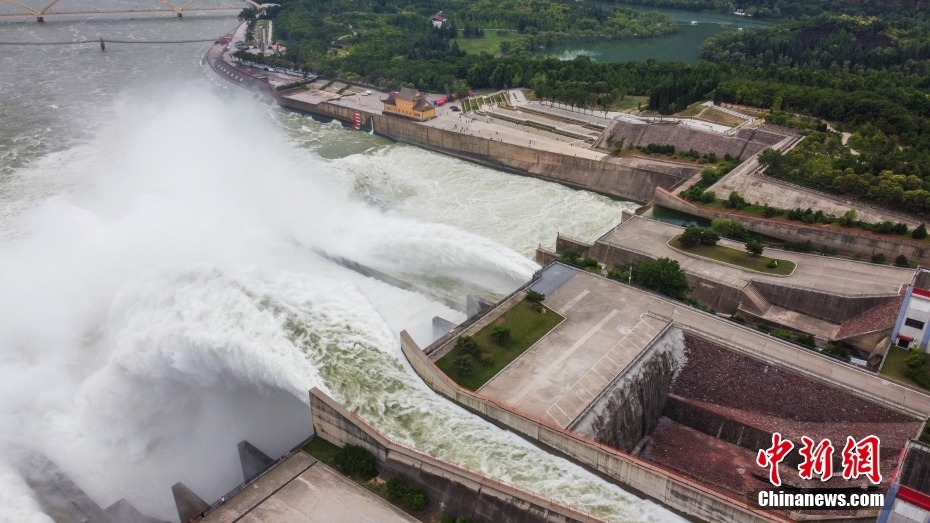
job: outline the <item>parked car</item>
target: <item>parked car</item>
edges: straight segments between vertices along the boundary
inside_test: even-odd
[[[458,106],[452,105],[451,107],[450,105],[450,110],[454,112],[460,112],[460,108]]]
[[[372,91],[368,90],[367,90],[360,94],[363,96],[368,96],[372,94]]]

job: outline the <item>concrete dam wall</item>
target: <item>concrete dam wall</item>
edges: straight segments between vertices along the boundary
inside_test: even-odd
[[[399,117],[373,114],[325,102],[314,104],[284,96],[278,99],[283,107],[347,122],[358,120],[361,129],[370,129],[373,120],[375,133],[388,137],[397,141],[419,146],[494,168],[528,175],[574,187],[593,191],[610,196],[642,202],[651,201],[656,187],[673,188],[685,179],[683,174],[675,172],[660,172],[602,161],[574,157],[523,146],[494,141],[425,125]]]
[[[654,430],[666,406],[669,385],[677,369],[683,364],[684,336],[680,330],[668,327],[652,344],[641,352],[638,358],[605,389],[602,395],[578,419],[570,428],[599,442],[626,452],[632,452],[642,440]]]

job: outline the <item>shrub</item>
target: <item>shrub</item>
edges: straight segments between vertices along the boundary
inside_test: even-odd
[[[765,245],[756,240],[749,240],[745,245],[745,249],[752,256],[760,256],[764,250]]]
[[[573,249],[565,249],[562,253],[561,258],[562,260],[572,264],[576,263],[576,262],[581,255]]]
[[[911,354],[905,358],[905,363],[908,368],[915,369],[921,367],[926,363],[927,359],[927,355],[919,351],[915,351]]]
[[[729,194],[728,198],[724,203],[725,207],[739,209],[743,209],[748,204],[745,200],[738,192],[734,190]]]
[[[743,225],[738,221],[730,219],[716,219],[712,221],[711,226],[712,230],[722,236],[737,239],[744,239],[747,233]]]
[[[812,348],[816,347],[816,342],[814,336],[810,334],[801,334],[796,337],[796,342],[807,347]]]
[[[885,263],[886,259],[885,255],[882,253],[878,253],[871,256],[871,262],[874,263]]]
[[[809,240],[803,242],[786,242],[783,244],[783,248],[790,251],[811,252],[814,248],[813,243]]]
[[[417,486],[409,484],[405,479],[400,476],[392,476],[386,483],[388,493],[391,499],[396,502],[411,510],[417,511],[425,509],[428,504],[428,498],[425,492]]]
[[[832,344],[828,344],[826,348],[823,351],[823,353],[831,357],[844,361],[848,362],[851,360],[851,356],[847,348],[840,345]]]
[[[373,454],[367,450],[361,447],[353,445],[345,445],[335,454],[334,459],[335,464],[338,469],[348,475],[358,476],[366,480],[373,478],[378,474],[375,464],[375,458]]]
[[[455,519],[453,516],[447,515],[442,515],[440,522],[441,523],[456,523]]]
[[[585,257],[580,261],[580,265],[585,268],[599,268],[599,264],[595,258]]]
[[[716,195],[714,191],[707,190],[701,193],[700,198],[701,202],[709,204],[713,203],[716,199]]]
[[[895,261],[895,265],[899,267],[907,267],[909,266],[909,262],[906,256],[902,254],[901,254],[896,257]]]
[[[921,223],[911,234],[912,238],[917,239],[923,239],[927,237],[927,230],[925,224]]]
[[[467,354],[460,354],[454,362],[454,368],[458,374],[465,377],[470,376],[474,372],[475,364],[475,357]]]
[[[772,259],[766,264],[767,268],[768,268],[772,269],[777,268],[778,264],[776,260]]]
[[[820,249],[821,253],[825,254],[826,255],[834,255],[838,254],[838,250],[834,248],[832,248],[826,245],[822,245]]]
[[[542,302],[545,298],[544,294],[531,289],[526,290],[526,299],[534,303],[538,303]]]
[[[478,523],[477,521],[469,517],[464,516],[459,518],[454,522],[457,523]]]
[[[763,207],[763,215],[766,217],[773,217],[778,213],[778,209],[774,207],[770,207],[766,202]]]
[[[511,339],[511,331],[508,327],[500,326],[494,326],[490,335],[490,336],[493,341],[499,345],[503,346],[507,344]]]

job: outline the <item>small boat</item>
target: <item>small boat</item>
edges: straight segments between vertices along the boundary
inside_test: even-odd
[[[689,24],[693,26],[698,25],[698,21],[694,20],[692,20]]]

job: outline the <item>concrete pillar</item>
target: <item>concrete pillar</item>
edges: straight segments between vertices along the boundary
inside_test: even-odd
[[[256,447],[247,441],[243,440],[237,444],[244,481],[248,482],[273,464],[274,460]]]
[[[495,305],[489,301],[473,295],[468,295],[467,298],[466,311],[468,319],[469,318]]]
[[[434,341],[451,331],[457,324],[435,315],[432,320],[432,332]]]
[[[172,493],[174,497],[180,520],[183,523],[200,514],[201,514],[209,508],[208,504],[182,483],[178,482],[171,487]]]
[[[112,523],[167,523],[162,520],[143,515],[132,505],[124,499],[121,499],[114,503],[103,511]]]

